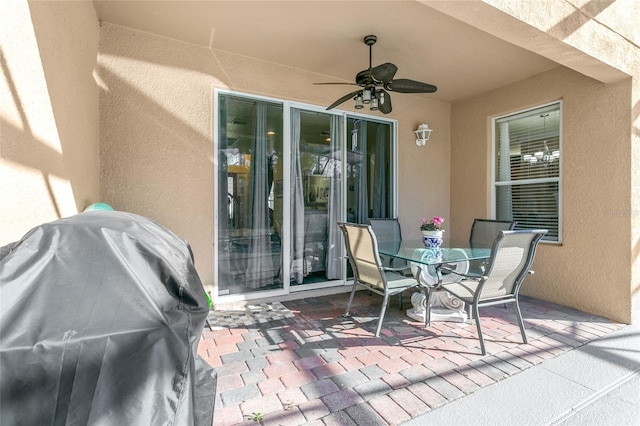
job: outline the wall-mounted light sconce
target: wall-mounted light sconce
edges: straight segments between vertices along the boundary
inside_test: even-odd
[[[416,136],[416,145],[419,146],[424,146],[429,139],[431,133],[433,129],[429,128],[428,124],[421,124],[414,132]]]

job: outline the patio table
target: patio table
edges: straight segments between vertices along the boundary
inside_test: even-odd
[[[491,247],[471,247],[469,241],[446,240],[439,248],[427,248],[421,240],[403,240],[401,241],[378,241],[378,251],[380,255],[407,261],[415,277],[421,285],[422,294],[413,294],[411,301],[414,307],[407,311],[407,315],[414,319],[424,320],[425,326],[429,326],[433,315],[436,320],[455,320],[464,322],[468,318],[464,303],[447,292],[441,287],[442,283],[460,280],[462,276],[447,271],[452,270],[463,274],[467,272],[470,261],[487,259],[490,255]],[[445,272],[442,267],[446,266]]]

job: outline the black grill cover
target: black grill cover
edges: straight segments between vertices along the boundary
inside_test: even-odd
[[[212,424],[216,380],[215,373],[197,354],[197,346],[208,313],[207,298],[194,266],[189,245],[164,227],[144,217],[122,212],[92,211],[36,227],[21,240],[1,250],[0,263],[0,425],[173,425]]]

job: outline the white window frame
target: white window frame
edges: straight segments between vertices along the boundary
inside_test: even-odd
[[[491,185],[491,199],[492,217],[496,219],[497,213],[497,187],[536,183],[557,182],[558,186],[558,198],[557,202],[558,214],[558,221],[557,225],[558,231],[558,241],[545,239],[541,240],[542,243],[555,244],[562,244],[563,236],[562,226],[563,220],[563,188],[563,169],[562,165],[564,160],[563,141],[563,104],[562,100],[557,100],[552,102],[498,116],[492,118],[491,124],[492,128],[492,148],[491,171],[492,180]],[[501,181],[497,181],[496,170],[496,151],[498,148],[496,138],[497,134],[496,129],[496,123],[500,120],[509,117],[519,115],[523,115],[539,109],[551,107],[558,105],[559,113],[559,147],[560,153],[558,174],[558,178],[542,178],[525,180],[521,179],[517,180]]]

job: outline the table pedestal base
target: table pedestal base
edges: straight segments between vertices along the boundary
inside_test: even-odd
[[[439,308],[434,308],[432,307],[430,315],[431,315],[430,321],[441,321],[458,322],[462,323],[466,322],[468,318],[466,313],[464,310],[460,311],[452,311],[447,309]],[[412,308],[406,311],[407,316],[417,321],[424,323],[425,320],[424,315],[424,310],[420,313],[415,313]]]
[[[460,300],[444,290],[435,291],[431,298],[430,321],[437,321],[466,322],[468,318],[467,313],[464,308],[464,303]],[[406,311],[407,316],[413,319],[424,323],[425,319],[425,306],[426,298],[423,293],[417,292],[412,295],[411,300],[413,308]]]

